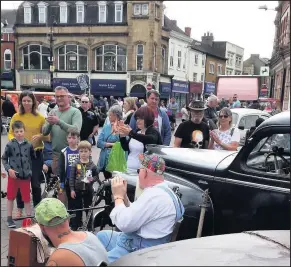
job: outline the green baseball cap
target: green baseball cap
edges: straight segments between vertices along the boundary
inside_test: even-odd
[[[35,218],[38,224],[50,227],[52,227],[60,224],[73,216],[70,216],[64,204],[59,200],[55,198],[44,198],[35,208]]]

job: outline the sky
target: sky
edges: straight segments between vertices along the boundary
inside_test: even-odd
[[[197,40],[201,40],[201,36],[203,36],[205,32],[209,32],[213,33],[215,41],[227,41],[244,48],[244,60],[248,59],[251,54],[258,54],[262,57],[270,58],[272,53],[275,30],[274,22],[276,14],[275,10],[259,10],[258,6],[267,5],[268,9],[273,9],[278,5],[278,1],[192,1],[165,1],[164,3],[166,6],[165,13],[171,20],[177,20],[177,24],[183,31],[185,27],[192,27],[191,37]],[[16,8],[23,1],[1,1],[1,9]]]

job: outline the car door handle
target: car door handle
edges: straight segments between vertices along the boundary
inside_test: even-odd
[[[199,180],[198,182],[199,184],[203,184],[208,185],[208,182],[204,180]]]

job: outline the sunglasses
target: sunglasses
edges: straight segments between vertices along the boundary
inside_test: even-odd
[[[228,115],[219,115],[219,117],[220,119],[225,118],[225,119],[229,117]]]
[[[82,103],[90,103],[87,101],[82,101]]]

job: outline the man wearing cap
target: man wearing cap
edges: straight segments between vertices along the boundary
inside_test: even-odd
[[[187,108],[190,112],[191,116],[191,120],[181,123],[176,130],[175,135],[174,147],[193,148],[204,149],[208,149],[209,137],[209,126],[205,123],[202,120],[204,116],[204,112],[205,108],[203,101],[199,101],[193,100]]]
[[[110,263],[116,260],[122,256],[137,250],[162,244],[169,242],[176,222],[180,220],[184,213],[184,208],[182,202],[168,186],[164,180],[163,173],[165,169],[165,161],[159,156],[154,154],[150,155],[141,154],[139,157],[142,165],[138,171],[139,175],[139,185],[144,191],[135,202],[131,203],[127,196],[127,183],[122,177],[115,177],[111,182],[112,192],[115,203],[115,206],[110,215],[112,222],[121,232],[117,232],[108,230],[98,232],[97,236],[108,252],[108,259]]]
[[[100,266],[100,264],[108,262],[106,251],[98,239],[90,232],[72,231],[69,226],[69,221],[70,217],[64,205],[60,200],[53,198],[45,198],[35,207],[35,218],[41,229],[43,235],[51,245],[56,248],[56,249],[50,257],[46,265],[47,266]]]

